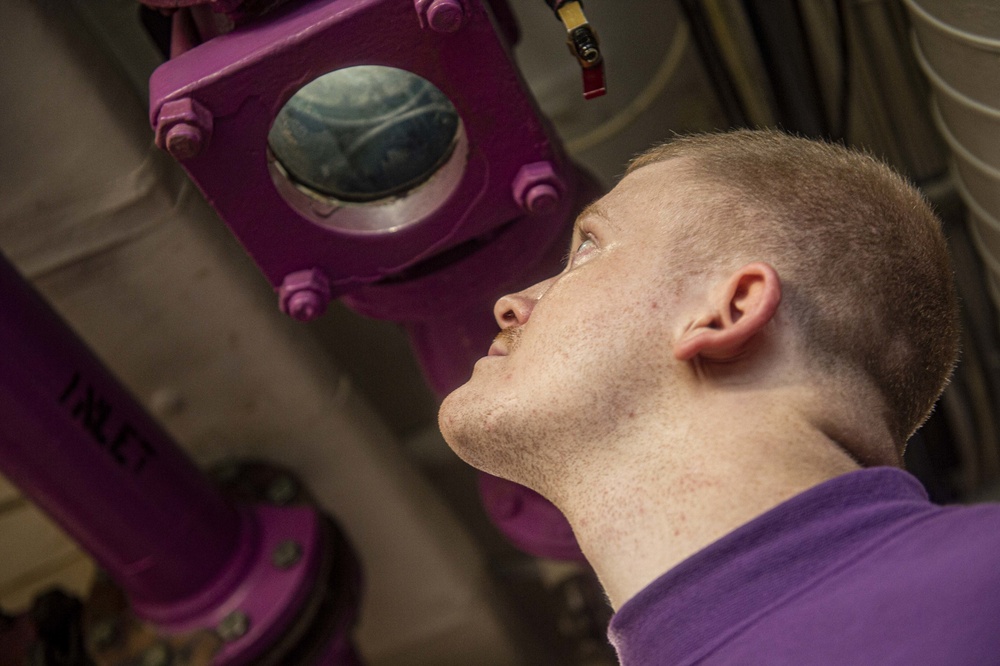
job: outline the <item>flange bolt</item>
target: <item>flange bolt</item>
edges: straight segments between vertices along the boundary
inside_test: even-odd
[[[170,128],[166,135],[166,149],[176,160],[185,160],[198,155],[201,151],[203,139],[201,130],[189,123],[180,123]]]
[[[142,654],[139,661],[141,666],[168,666],[173,663],[173,656],[168,645],[162,642],[158,642],[146,649]]]
[[[200,154],[206,147],[210,139],[213,127],[213,118],[211,112],[194,99],[186,97],[165,102],[159,110],[155,123],[155,141],[157,146],[165,150],[179,161],[190,159]]]
[[[461,0],[415,0],[415,6],[422,26],[441,33],[452,33],[458,31],[464,23],[465,13]]]
[[[277,545],[272,553],[272,564],[277,568],[283,570],[289,569],[301,560],[302,552],[302,546],[297,542],[293,540],[284,540]]]
[[[104,618],[94,623],[88,632],[88,641],[92,649],[96,651],[103,651],[109,649],[118,642],[121,637],[121,631],[120,622],[115,618]]]
[[[279,291],[279,306],[282,312],[299,321],[307,322],[315,319],[323,314],[332,297],[329,281],[319,269],[309,269],[290,273],[285,277]]]
[[[243,611],[235,610],[221,620],[216,629],[218,635],[226,642],[232,642],[241,638],[246,634],[250,626],[250,621],[248,616]]]
[[[547,160],[523,165],[513,180],[512,190],[515,201],[526,211],[533,214],[548,212],[557,206],[562,196],[563,184],[556,174],[553,164]]]

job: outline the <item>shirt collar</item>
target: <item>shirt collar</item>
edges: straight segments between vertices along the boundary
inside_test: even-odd
[[[642,655],[657,654],[658,663],[680,664],[695,659],[727,637],[728,632],[757,613],[765,612],[778,598],[816,579],[828,568],[884,533],[884,526],[932,507],[923,486],[911,475],[897,468],[875,467],[838,476],[797,495],[742,526],[677,565],[626,602],[613,617],[607,633],[623,664],[642,663]]]

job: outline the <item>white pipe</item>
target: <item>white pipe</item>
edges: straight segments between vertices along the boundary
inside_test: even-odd
[[[1000,10],[994,0],[904,0],[914,22],[914,49],[918,62],[930,81],[936,99],[933,105],[934,119],[954,155],[952,171],[960,193],[970,209],[969,227],[976,246],[991,276],[990,293],[1000,309],[1000,296],[994,286],[1000,279],[1000,242],[988,242],[986,237],[1000,239],[1000,127]]]

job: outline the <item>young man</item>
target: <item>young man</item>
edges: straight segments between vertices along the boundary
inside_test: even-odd
[[[502,331],[468,381],[441,404],[440,427],[451,447],[473,466],[534,488],[564,511],[617,612],[608,632],[624,664],[990,664],[1000,661],[1000,508],[942,508],[931,505],[917,481],[899,469],[904,443],[927,416],[951,373],[957,354],[958,316],[949,258],[939,222],[918,192],[870,156],[774,132],[741,132],[681,138],[639,156],[617,188],[580,214],[565,271],[497,302],[495,312]]]

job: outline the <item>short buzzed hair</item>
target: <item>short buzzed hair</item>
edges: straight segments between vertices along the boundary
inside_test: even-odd
[[[959,312],[949,255],[939,219],[921,194],[901,176],[872,156],[838,145],[809,140],[770,130],[739,130],[730,133],[683,136],[646,151],[631,162],[628,173],[652,163],[681,158],[683,172],[719,194],[707,197],[708,209],[721,224],[700,225],[681,238],[682,250],[698,262],[726,256],[772,261],[782,280],[784,304],[789,317],[801,326],[809,350],[825,367],[862,371],[884,398],[888,411],[884,416],[900,453],[907,439],[923,423],[950,377],[959,353]]]

